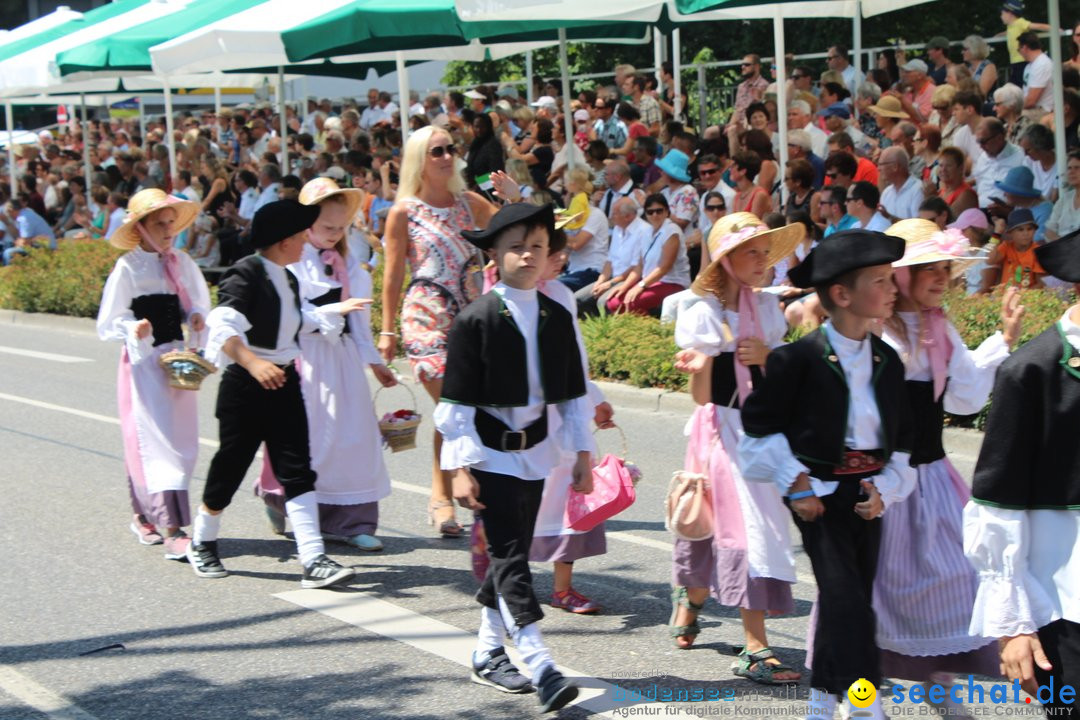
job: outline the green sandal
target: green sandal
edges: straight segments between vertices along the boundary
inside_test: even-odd
[[[796,678],[780,680],[775,678],[776,673],[798,673],[792,668],[782,663],[774,665],[766,662],[767,660],[777,658],[770,648],[764,648],[750,654],[744,649],[732,665],[732,672],[736,675],[764,685],[784,685],[797,684],[801,679],[801,674]]]
[[[704,603],[698,604],[689,600],[687,589],[681,586],[673,588],[671,595],[673,609],[669,621],[670,634],[674,641],[675,647],[682,649],[690,649],[701,629],[697,621],[697,615],[704,607]],[[680,606],[694,613],[693,621],[686,625],[675,625]],[[681,637],[685,639],[680,642]]]

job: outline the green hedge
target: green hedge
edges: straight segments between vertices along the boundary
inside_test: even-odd
[[[27,256],[16,255],[9,267],[0,268],[0,307],[29,312],[50,313],[81,317],[96,317],[105,280],[122,252],[105,242],[98,240],[63,240],[58,250],[32,249]]]
[[[589,357],[591,371],[594,377],[622,381],[641,387],[660,387],[678,390],[685,389],[688,377],[674,369],[674,356],[678,349],[674,341],[674,325],[661,325],[655,318],[620,314],[587,319],[580,323]]]

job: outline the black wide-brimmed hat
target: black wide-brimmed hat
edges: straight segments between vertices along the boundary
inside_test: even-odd
[[[904,257],[905,240],[879,232],[862,229],[852,229],[834,233],[820,242],[799,265],[789,271],[788,275],[794,285],[801,288],[820,287],[850,271],[880,265],[890,265]]]
[[[1080,283],[1080,229],[1049,243],[1036,247],[1035,251],[1038,262],[1049,275],[1070,283]]]
[[[541,205],[520,202],[507,205],[500,209],[492,218],[487,228],[473,231],[463,231],[462,236],[471,243],[482,250],[487,250],[493,247],[497,239],[503,232],[512,227],[521,224],[541,224],[546,226],[550,235],[554,232],[555,226],[554,208],[551,204]]]
[[[251,243],[256,250],[264,249],[290,237],[311,227],[319,216],[321,210],[318,205],[305,205],[295,200],[278,200],[265,205],[255,213],[251,226]]]

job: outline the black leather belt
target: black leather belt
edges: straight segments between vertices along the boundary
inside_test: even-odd
[[[475,417],[475,425],[479,436],[484,445],[493,449],[503,452],[520,452],[530,449],[546,439],[548,433],[547,416],[546,406],[540,417],[521,430],[513,430],[498,418],[478,408]]]

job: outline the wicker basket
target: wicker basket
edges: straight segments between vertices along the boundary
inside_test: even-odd
[[[613,425],[613,429],[617,430],[621,439],[621,454],[620,458],[630,475],[635,487],[643,478],[643,474],[636,464],[627,459],[629,453],[627,439],[625,434],[621,427],[617,425]],[[594,435],[600,431],[600,427],[594,430]]]
[[[177,389],[197,391],[206,377],[216,372],[218,368],[193,350],[175,350],[163,354],[159,360],[159,364],[166,373],[170,387]]]
[[[412,400],[412,412],[416,415],[415,419],[401,422],[384,422],[380,420],[378,424],[385,443],[394,453],[416,448],[416,441],[419,427],[422,417],[417,411],[415,394],[399,376],[398,386],[405,388],[408,392]],[[385,387],[379,387],[373,399],[373,405],[382,391]]]

